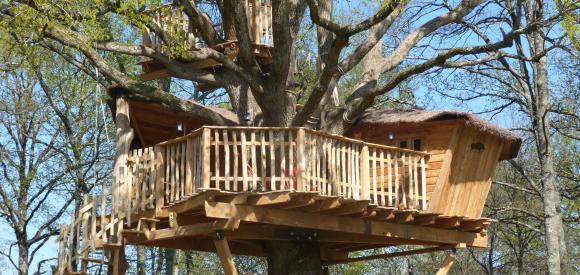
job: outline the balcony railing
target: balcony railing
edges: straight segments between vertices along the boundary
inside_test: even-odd
[[[405,209],[427,210],[426,185],[426,153],[368,143],[333,135],[329,135],[305,129],[295,128],[204,127],[183,137],[161,143],[155,147],[129,152],[126,185],[120,188],[123,194],[133,193],[118,201],[125,201],[121,207],[130,212],[169,205],[189,198],[202,190],[217,189],[222,191],[241,192],[300,191],[357,200],[368,200],[375,205]]]
[[[188,48],[193,49],[204,47],[199,39],[199,34],[185,13],[179,8],[172,4],[169,4],[152,9],[146,12],[146,15],[150,16],[153,23],[173,37],[177,39],[181,39],[184,46]],[[254,44],[260,45],[273,46],[272,27],[272,7],[270,1],[252,0],[246,0],[246,13],[250,37]],[[158,51],[167,53],[167,49],[164,47],[165,43],[159,35],[146,27],[143,32],[143,45],[156,49]],[[196,1],[192,1],[194,5]]]

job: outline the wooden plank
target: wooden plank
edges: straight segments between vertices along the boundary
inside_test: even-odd
[[[247,149],[247,142],[246,131],[242,130],[240,135],[241,139],[241,143],[242,161],[242,190],[240,191],[248,191],[248,170]]]
[[[190,196],[194,191],[193,192],[194,178],[194,172],[195,168],[194,164],[195,150],[195,140],[191,138],[188,138],[186,142],[186,156],[185,160],[186,164],[185,181],[185,195]]]
[[[447,182],[449,181],[449,177],[451,166],[453,153],[460,138],[461,132],[463,131],[464,125],[454,127],[451,137],[446,148],[447,148],[445,153],[443,156],[443,163],[437,180],[435,189],[431,195],[429,204],[428,209],[429,212],[437,212],[438,209],[440,209],[440,201],[446,187]],[[433,157],[429,159],[434,162],[435,158]]]
[[[270,157],[270,178],[271,176],[270,183],[270,190],[276,190],[276,182],[274,179],[275,176],[277,176],[276,169],[275,161],[276,157],[275,154],[275,150],[276,142],[274,138],[274,132],[270,129],[268,132],[268,138],[269,142],[268,142]]]
[[[266,133],[265,131],[261,131],[259,132],[260,138],[260,158],[261,162],[260,169],[260,174],[261,178],[262,190],[267,189],[266,182],[267,172],[267,161],[266,144],[266,140],[265,135],[266,137]],[[256,189],[259,190],[261,189]]]
[[[251,144],[250,148],[251,154],[250,160],[251,162],[252,181],[252,185],[250,190],[256,190],[257,188],[257,174],[258,168],[256,164],[256,131],[254,130],[250,133]]]
[[[214,156],[214,171],[215,185],[211,187],[221,189],[220,184],[220,147],[219,130],[215,129],[217,130],[213,130],[214,136],[213,144]]]
[[[304,191],[305,182],[306,178],[306,167],[305,144],[306,140],[305,135],[305,129],[299,129],[297,133],[296,140],[296,146],[297,150],[296,155],[298,167],[297,176],[297,181],[298,191]],[[293,186],[291,186],[291,190],[295,190]]]
[[[456,259],[455,255],[454,253],[450,253],[444,260],[437,272],[436,275],[444,275],[448,274]]]
[[[343,217],[293,211],[239,205],[235,206],[226,203],[206,202],[205,207],[206,217],[225,219],[238,219],[242,221],[315,229],[383,236],[394,237],[449,244],[455,244],[464,243],[468,246],[477,247],[486,247],[487,243],[487,238],[484,234],[463,232],[418,226],[406,224],[398,224]]]
[[[155,153],[156,157],[155,162],[156,169],[155,178],[155,198],[156,202],[155,203],[156,215],[159,215],[161,210],[165,203],[165,171],[164,167],[165,159],[165,153],[166,149],[162,146],[155,146]],[[103,210],[101,214],[103,218],[105,212]]]
[[[224,186],[226,191],[230,191],[230,176],[231,178],[230,169],[230,149],[228,133],[231,131],[224,130],[222,133],[224,144]],[[234,173],[234,177],[236,177],[235,175]]]
[[[425,157],[421,156],[420,164],[421,170],[421,209],[423,210],[427,210],[427,201],[426,203],[427,197],[426,177],[426,170]]]
[[[237,130],[233,130],[232,132],[231,130],[232,135],[233,145],[233,158],[234,156],[233,165],[233,189],[234,191],[238,191],[238,186],[239,168],[238,164],[240,160],[239,158],[238,137],[238,132]],[[242,168],[243,170],[243,166],[242,164]]]
[[[227,275],[237,275],[238,273],[229,247],[227,242],[227,238],[223,237],[222,239],[218,239],[214,240],[215,248],[216,246],[216,251],[220,259],[220,261],[224,269],[224,273]]]
[[[385,259],[397,257],[413,255],[426,253],[430,253],[443,250],[447,250],[451,248],[450,246],[440,246],[436,247],[426,248],[407,251],[397,252],[375,255],[358,257],[356,258],[351,258],[340,260],[329,261],[325,263],[329,265],[341,264],[345,264],[354,262],[374,260],[377,259]]]
[[[202,132],[202,141],[203,153],[202,155],[203,159],[202,172],[202,186],[207,189],[210,188],[210,181],[211,171],[210,164],[211,142],[211,133],[209,128],[204,128]]]

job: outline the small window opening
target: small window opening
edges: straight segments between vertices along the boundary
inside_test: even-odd
[[[400,144],[400,148],[407,148],[408,144],[407,146],[407,141],[401,141]]]
[[[421,141],[421,139],[415,139],[414,142],[413,146],[414,150],[416,150],[420,151],[422,146]]]

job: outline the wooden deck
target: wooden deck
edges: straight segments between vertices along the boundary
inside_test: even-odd
[[[74,270],[66,266],[81,262],[81,271],[90,268],[94,254],[101,249],[117,249],[125,245],[138,245],[212,251],[216,251],[215,238],[227,238],[233,254],[264,256],[264,252],[258,242],[264,240],[305,240],[319,242],[324,260],[331,264],[349,260],[348,252],[380,247],[403,245],[428,246],[432,249],[447,249],[455,247],[486,247],[485,229],[491,222],[487,219],[478,219],[427,212],[429,201],[425,188],[428,153],[375,144],[299,128],[203,127],[185,136],[158,144],[154,147],[130,151],[121,158],[117,176],[111,186],[103,185],[101,196],[85,196],[83,207],[78,216],[61,230],[59,260],[65,266],[61,270]]]

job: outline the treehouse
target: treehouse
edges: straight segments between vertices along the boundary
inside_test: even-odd
[[[107,263],[112,274],[124,273],[123,246],[134,245],[218,252],[226,274],[237,274],[231,254],[266,256],[263,241],[309,242],[320,249],[320,256],[324,266],[336,264],[468,247],[482,248],[487,246],[486,228],[491,220],[480,217],[497,161],[515,157],[521,140],[512,133],[467,113],[418,111],[400,112],[372,110],[358,118],[346,136],[332,135],[304,128],[282,128],[210,126],[203,117],[175,111],[158,103],[132,98],[113,92],[114,104],[113,109],[117,130],[116,158],[113,181],[102,183],[102,195],[85,195],[83,206],[71,222],[61,227],[58,274],[90,273]],[[407,251],[363,257],[349,257],[349,252],[401,245],[418,247]],[[451,253],[439,270],[448,270],[453,259]]]
[[[171,49],[177,47],[183,47],[187,50],[196,51],[205,48],[210,48],[223,54],[232,60],[236,60],[239,52],[237,40],[226,41],[213,45],[206,45],[200,38],[200,32],[181,9],[173,4],[168,4],[145,11],[145,15],[151,17],[152,23],[169,35],[179,41],[181,45],[174,45],[167,42],[165,38],[148,28],[144,28],[142,38],[142,45],[154,49],[171,57],[175,55]],[[250,37],[256,59],[262,68],[267,70],[272,61],[271,51],[273,47],[272,24],[272,6],[270,0],[245,0],[246,8],[246,15]],[[140,79],[147,81],[164,78],[170,76],[169,72],[163,64],[150,58],[144,58],[140,63],[143,72]],[[194,69],[202,69],[217,70],[222,64],[212,58],[194,62],[184,62],[187,67]],[[191,1],[194,6],[195,1]]]

